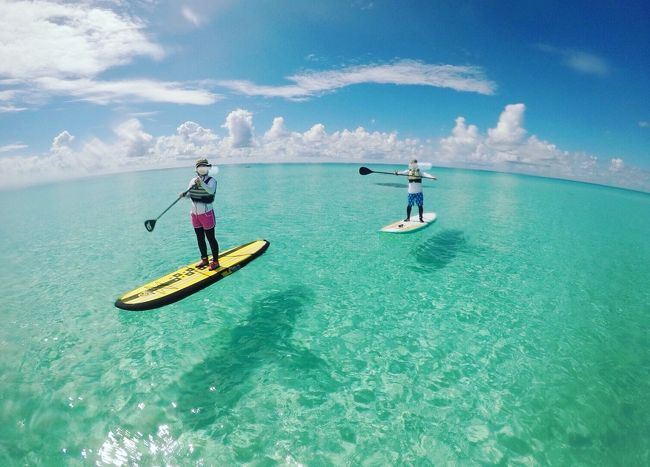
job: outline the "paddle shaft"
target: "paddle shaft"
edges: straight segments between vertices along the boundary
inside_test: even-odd
[[[169,206],[155,219],[156,221],[161,217],[170,209],[180,200],[182,196],[180,196]],[[182,194],[184,195],[188,192],[186,192]]]
[[[401,174],[392,172],[374,171],[369,169],[367,170],[370,170],[370,173],[374,173],[385,174],[403,176],[410,176],[407,174]],[[430,179],[434,179],[435,178],[421,176],[423,177],[420,178]]]
[[[188,190],[179,195],[178,198],[171,204],[155,219],[146,220],[144,224],[145,224],[146,229],[150,232],[152,232],[155,227],[157,220],[161,217],[170,209],[184,196],[190,191]]]

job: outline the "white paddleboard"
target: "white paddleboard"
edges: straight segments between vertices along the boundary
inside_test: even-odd
[[[428,212],[423,214],[423,218],[424,222],[420,222],[418,214],[412,215],[408,221],[401,220],[392,223],[382,228],[380,232],[395,233],[404,233],[413,232],[426,227],[432,224],[436,220],[437,216],[435,212]]]

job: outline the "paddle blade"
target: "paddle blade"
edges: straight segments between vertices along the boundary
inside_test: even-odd
[[[366,167],[360,167],[359,170],[359,174],[363,175],[367,175],[374,172]]]
[[[145,228],[148,230],[146,231],[152,232],[154,229],[156,222],[156,220],[152,219],[151,220],[147,220],[144,222]]]

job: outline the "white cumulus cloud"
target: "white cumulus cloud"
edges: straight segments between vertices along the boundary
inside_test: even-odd
[[[619,158],[612,158],[610,161],[610,170],[617,172],[623,169],[624,167],[624,163],[623,159]]]
[[[500,166],[504,171],[506,165],[515,166],[529,166],[528,171],[533,166],[550,166],[562,157],[562,153],[556,146],[551,143],[541,140],[535,135],[528,136],[527,131],[523,126],[525,105],[521,103],[507,105],[499,117],[496,126],[487,130],[487,136],[481,135],[477,127],[473,125],[466,125],[464,117],[458,117],[451,135],[440,140],[438,152],[440,158],[445,161],[463,161],[470,165]]]
[[[74,141],[75,137],[66,130],[62,132],[54,138],[50,150],[52,152],[58,152],[66,150],[69,150],[71,143]]]
[[[253,139],[254,131],[252,115],[248,110],[238,109],[233,111],[227,116],[226,121],[222,127],[228,129],[230,143],[233,148],[241,148],[253,146]]]
[[[488,129],[484,136],[474,125],[467,125],[463,117],[456,118],[456,124],[450,136],[441,139],[433,159],[436,164],[488,169],[568,179],[631,188],[650,192],[650,172],[633,167],[627,167],[621,158],[613,158],[607,163],[599,161],[598,157],[580,152],[563,151],[551,142],[545,141],[534,135],[528,136],[528,132],[523,126],[525,104],[513,104],[506,107],[499,117],[496,127]]]
[[[154,137],[144,131],[141,123],[138,119],[132,118],[122,123],[114,128],[114,132],[118,137],[121,147],[120,153],[129,158],[136,157],[145,157],[149,154],[154,142]]]
[[[508,151],[520,145],[526,134],[526,130],[522,127],[525,108],[525,104],[518,104],[507,105],[505,109],[501,114],[496,127],[488,130],[488,135],[487,144],[491,147],[500,150]]]
[[[287,136],[289,134],[285,128],[284,123],[284,117],[275,117],[272,124],[271,128],[264,134],[264,139],[268,141],[272,141],[280,139]]]
[[[187,121],[180,125],[176,130],[175,134],[168,136],[162,136],[157,139],[154,149],[154,152],[161,161],[192,161],[199,158],[210,158],[216,154],[220,154],[220,148],[223,140],[220,138],[209,129],[204,128],[195,122]]]
[[[227,115],[224,123],[215,127],[225,135],[191,121],[184,122],[170,135],[155,136],[148,133],[137,118],[128,119],[112,129],[114,136],[105,141],[97,138],[80,142],[68,131],[62,131],[53,140],[50,149],[42,155],[14,155],[10,153],[25,148],[8,145],[5,154],[0,159],[0,187],[9,187],[26,177],[46,180],[136,169],[191,166],[195,159],[205,157],[215,164],[233,162],[349,161],[402,163],[414,158],[429,161],[438,166],[477,168],[555,177],[625,187],[650,192],[650,172],[626,165],[620,157],[601,162],[597,156],[578,152],[563,151],[554,144],[530,133],[523,125],[526,106],[522,103],[507,105],[496,119],[495,125],[483,132],[459,115],[450,134],[437,140],[429,139],[400,138],[397,132],[369,131],[362,127],[329,132],[323,123],[315,123],[301,131],[291,131],[282,116],[275,117],[261,137],[256,137],[252,112],[238,108]]]
[[[303,135],[304,139],[309,142],[315,142],[323,140],[326,136],[325,126],[319,123],[314,125],[307,131]]]
[[[464,117],[457,117],[455,121],[455,125],[450,136],[440,139],[440,153],[444,159],[457,159],[461,161],[466,161],[473,160],[478,158],[477,149],[481,141],[478,129],[475,125],[467,125]]]

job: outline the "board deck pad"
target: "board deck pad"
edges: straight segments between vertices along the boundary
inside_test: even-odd
[[[432,224],[436,220],[437,216],[435,212],[428,212],[423,214],[423,220],[426,222],[420,222],[419,218],[419,214],[413,215],[410,217],[409,221],[400,220],[392,223],[382,228],[380,232],[395,233],[404,233],[413,232],[426,227]]]
[[[208,267],[198,268],[194,266],[198,261],[170,273],[124,294],[116,300],[115,306],[123,310],[139,311],[157,308],[180,300],[206,287],[235,272],[265,252],[269,245],[267,240],[257,240],[226,250],[219,254],[220,268],[209,272]]]

